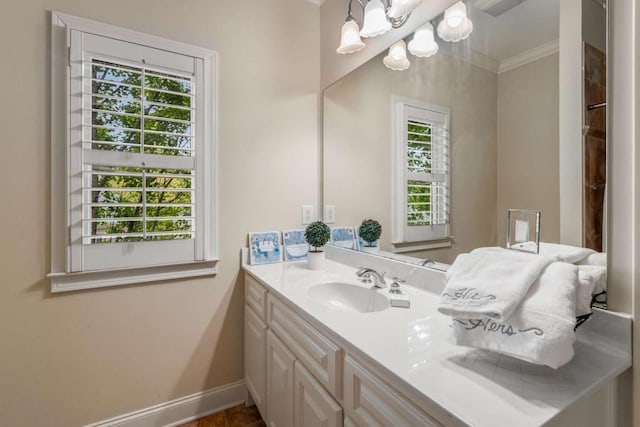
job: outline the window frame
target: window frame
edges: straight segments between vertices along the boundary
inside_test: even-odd
[[[218,197],[217,98],[218,57],[215,51],[194,46],[57,12],[52,12],[51,91],[51,124],[52,128],[51,151],[51,272],[48,276],[51,280],[51,292],[59,292],[216,274],[218,261]],[[193,58],[195,63],[201,64],[200,76],[202,96],[202,141],[198,143],[195,160],[199,181],[195,183],[204,187],[201,200],[196,200],[195,210],[202,218],[203,226],[196,230],[196,255],[193,260],[165,261],[157,265],[120,267],[99,270],[83,271],[73,259],[72,251],[77,251],[72,243],[72,188],[73,170],[79,166],[72,164],[73,149],[71,145],[72,123],[71,74],[72,34],[84,33],[140,45],[147,48],[157,49]],[[156,242],[150,241],[140,243],[151,244]]]
[[[399,96],[392,96],[391,103],[392,120],[391,151],[391,241],[393,248],[393,252],[399,253],[413,251],[451,247],[451,143],[450,138],[446,143],[446,156],[448,156],[446,185],[447,211],[447,223],[443,225],[435,225],[419,226],[410,231],[407,223],[407,205],[408,201],[407,188],[407,183],[410,179],[407,167],[407,125],[410,108],[425,110],[427,115],[433,115],[435,123],[440,123],[449,134],[450,124],[450,109],[445,107],[417,100]]]

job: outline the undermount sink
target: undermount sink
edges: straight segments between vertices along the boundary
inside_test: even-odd
[[[381,311],[389,308],[389,301],[384,296],[372,289],[347,283],[332,282],[312,286],[308,291],[309,296],[316,302],[332,309],[352,311],[364,313]]]

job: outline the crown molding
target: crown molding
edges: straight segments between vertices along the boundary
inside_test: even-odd
[[[315,5],[319,7],[323,4],[325,0],[304,0],[307,2]]]
[[[501,61],[497,72],[502,73],[542,58],[555,53],[559,52],[559,39],[557,39],[526,51]]]

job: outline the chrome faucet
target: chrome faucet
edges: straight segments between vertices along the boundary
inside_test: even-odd
[[[384,277],[384,273],[380,273],[375,270],[371,268],[364,267],[360,267],[356,273],[357,276],[361,279],[363,283],[369,283],[373,280],[374,287],[381,289],[387,287],[387,285]]]

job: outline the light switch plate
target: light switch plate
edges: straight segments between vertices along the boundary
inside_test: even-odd
[[[324,222],[328,224],[334,224],[336,221],[336,206],[334,205],[325,205],[324,218]]]
[[[302,224],[305,225],[309,224],[315,220],[315,213],[314,206],[312,205],[303,205],[302,208]]]
[[[515,225],[515,242],[520,243],[529,241],[529,222],[525,220],[516,220]]]

